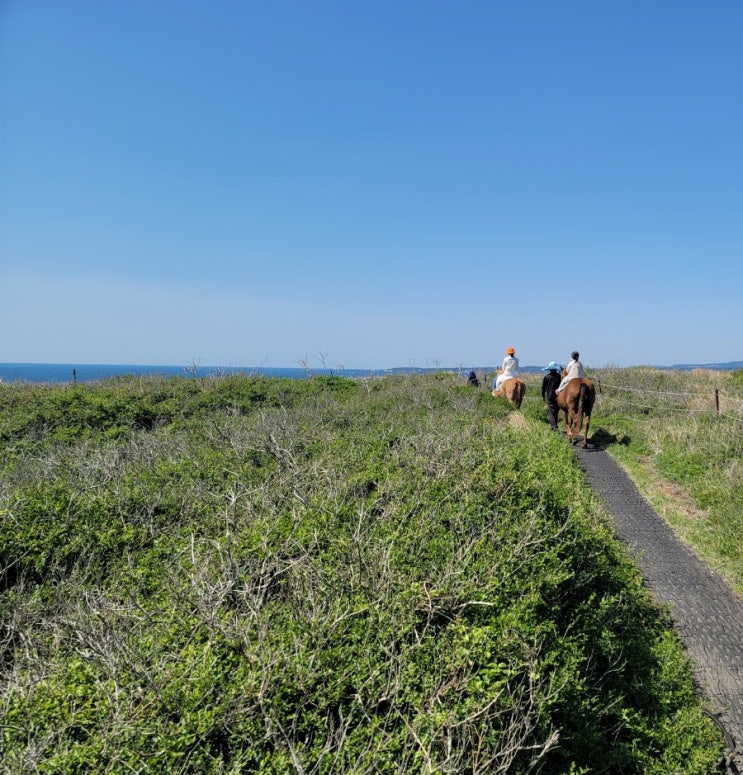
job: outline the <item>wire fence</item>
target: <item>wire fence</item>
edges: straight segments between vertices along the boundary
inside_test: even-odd
[[[663,390],[616,384],[604,381],[599,378],[596,382],[597,392],[602,401],[646,412],[659,411],[683,413],[695,415],[712,414],[724,419],[743,424],[743,398],[726,394],[716,388],[708,392],[698,392]]]
[[[651,388],[635,385],[620,384],[610,380],[606,381],[599,376],[591,376],[597,389],[597,402],[607,410],[623,408],[629,411],[665,413],[675,413],[691,415],[713,415],[732,422],[743,424],[743,397],[728,394],[717,388],[711,388],[707,391],[695,391]],[[529,385],[525,398],[528,401],[542,402],[538,383],[534,382]]]

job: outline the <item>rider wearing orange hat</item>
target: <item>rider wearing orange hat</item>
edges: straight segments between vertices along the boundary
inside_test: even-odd
[[[502,366],[495,379],[493,382],[493,391],[500,387],[501,383],[510,378],[518,376],[519,364],[518,358],[515,355],[515,349],[509,346],[506,350],[506,356],[503,361]]]

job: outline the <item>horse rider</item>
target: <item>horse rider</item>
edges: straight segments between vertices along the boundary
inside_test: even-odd
[[[553,360],[541,370],[547,372],[542,380],[541,393],[543,399],[547,405],[548,410],[549,422],[551,430],[558,431],[558,410],[556,390],[560,383],[561,377],[562,367]]]
[[[493,382],[493,390],[497,390],[505,380],[518,376],[519,367],[519,363],[518,359],[515,355],[515,349],[509,346],[506,351],[506,356],[503,361],[500,372],[497,375]]]
[[[579,359],[579,352],[574,350],[571,354],[571,360],[565,370],[565,373],[559,386],[556,391],[556,393],[560,393],[565,388],[569,381],[578,378],[582,378],[584,375],[584,369],[582,364]]]

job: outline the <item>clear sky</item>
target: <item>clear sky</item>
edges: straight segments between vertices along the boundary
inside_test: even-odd
[[[723,362],[743,359],[743,8],[742,0],[159,0],[0,0],[0,361],[290,367],[300,365],[382,369],[397,366],[482,366],[499,363],[512,345],[524,366],[566,360],[574,348],[589,366]]]

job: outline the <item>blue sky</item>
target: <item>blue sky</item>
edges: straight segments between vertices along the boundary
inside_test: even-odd
[[[353,0],[4,0],[0,5],[0,361],[245,366],[319,366],[382,369],[397,366],[479,366],[499,363],[511,344],[524,365],[566,361],[576,348],[587,366],[724,362],[743,359],[743,4],[739,0],[545,1]]]

